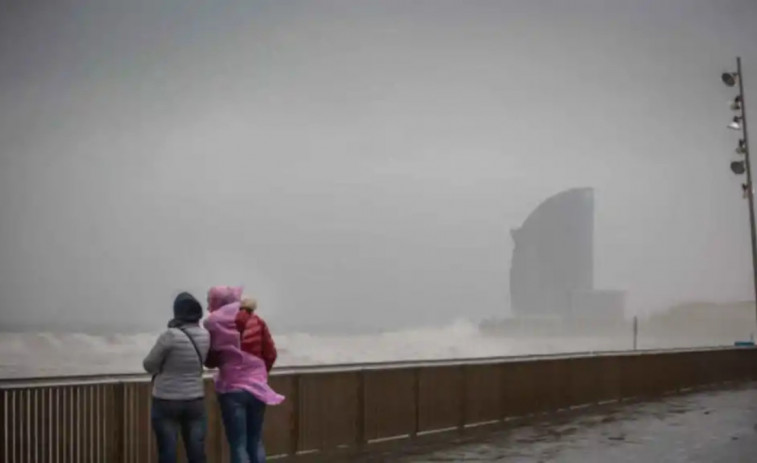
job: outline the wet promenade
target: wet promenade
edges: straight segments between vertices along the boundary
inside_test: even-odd
[[[366,461],[421,462],[550,462],[571,463],[680,462],[722,463],[757,462],[757,383],[725,391],[710,391],[670,397],[656,402],[619,404],[584,413],[560,416],[544,421],[495,432],[473,442],[459,441],[442,450],[417,449],[403,451],[404,455],[390,454],[373,457]]]

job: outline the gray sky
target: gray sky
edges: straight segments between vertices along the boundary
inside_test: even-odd
[[[732,92],[720,84],[718,75],[743,55],[751,118],[757,120],[757,1],[737,0],[306,1],[231,1],[220,4],[196,0],[13,1],[0,15],[0,299],[3,323],[91,320],[115,324],[164,322],[176,290],[189,289],[201,296],[211,283],[243,283],[261,299],[262,312],[281,326],[404,326],[505,314],[509,311],[508,276],[512,243],[509,233],[545,198],[565,188],[592,186],[597,196],[596,269],[597,287],[629,290],[629,311],[643,314],[683,300],[739,300],[751,297],[747,215],[738,180],[727,169],[738,136],[726,129]]]

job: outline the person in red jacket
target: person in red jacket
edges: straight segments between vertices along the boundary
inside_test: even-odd
[[[266,369],[270,372],[277,358],[277,351],[272,337],[266,322],[259,316],[255,313],[257,306],[257,301],[252,298],[244,298],[241,303],[241,306],[235,320],[237,328],[241,336],[241,349],[263,360],[266,366]]]

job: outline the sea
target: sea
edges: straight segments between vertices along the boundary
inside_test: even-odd
[[[669,336],[658,331],[651,335],[640,332],[635,341],[630,322],[619,329],[598,329],[576,333],[553,330],[548,334],[520,326],[517,331],[500,329],[470,320],[458,320],[447,325],[367,334],[311,334],[299,332],[273,333],[279,353],[278,367],[308,366],[353,363],[472,358],[502,356],[515,356],[633,350],[635,343],[637,349],[654,349],[729,346],[742,334],[725,332],[714,334],[700,333],[695,336]],[[41,332],[0,332],[0,379],[10,379],[61,376],[100,375],[142,372],[142,360],[153,345],[160,332],[100,335],[89,333],[57,332]]]

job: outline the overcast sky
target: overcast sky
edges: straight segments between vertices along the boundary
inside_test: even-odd
[[[189,289],[202,298],[209,284],[242,283],[261,300],[261,313],[283,326],[345,328],[375,324],[391,328],[508,314],[511,233],[543,199],[568,187],[596,188],[596,285],[601,288],[629,290],[628,313],[645,313],[687,300],[743,300],[751,297],[748,215],[739,180],[727,168],[738,136],[724,127],[731,117],[727,102],[735,93],[720,84],[719,74],[743,56],[750,116],[757,121],[757,2],[746,0],[285,1],[113,0],[65,1],[8,1],[0,15],[0,323],[95,320],[114,324],[163,324],[176,290]]]

